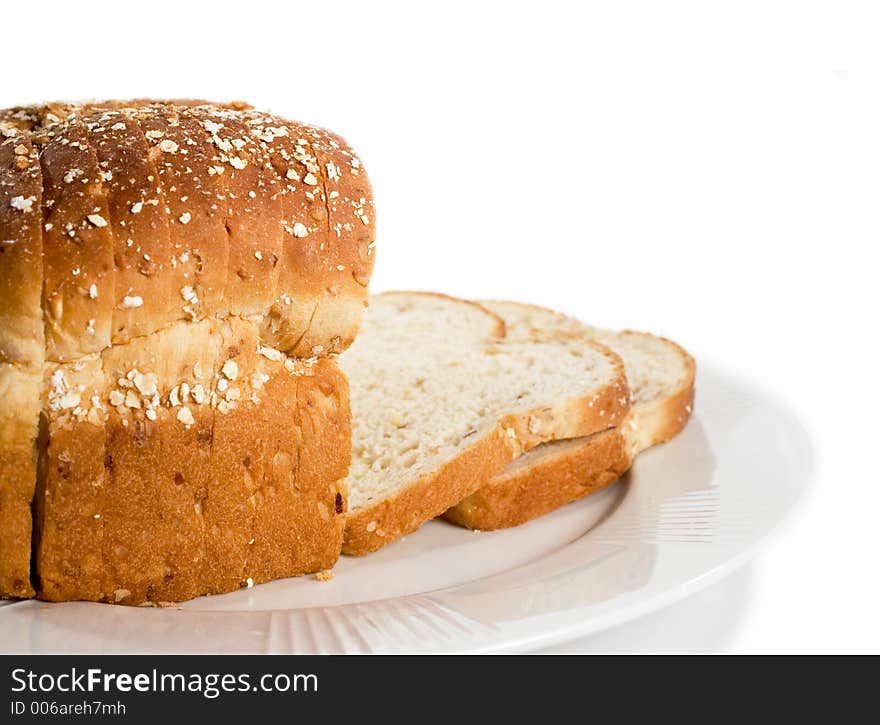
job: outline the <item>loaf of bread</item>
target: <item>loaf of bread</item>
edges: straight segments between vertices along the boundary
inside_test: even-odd
[[[340,138],[322,129],[261,113],[242,104],[218,105],[195,101],[141,101],[49,105],[0,111],[0,533],[0,595],[130,602],[174,601],[330,567],[340,552],[350,441],[347,383],[332,357],[348,347],[357,331],[373,263],[374,217],[370,185],[359,160]]]

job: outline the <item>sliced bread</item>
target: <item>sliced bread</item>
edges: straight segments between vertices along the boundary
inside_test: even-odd
[[[625,423],[618,428],[591,436],[543,444],[524,454],[490,482],[446,512],[445,518],[459,525],[474,529],[489,530],[518,525],[592,493],[612,483],[629,468],[635,455],[652,445],[669,440],[682,430],[691,414],[694,395],[695,364],[690,355],[674,342],[651,334],[628,331],[616,332],[587,326],[575,319],[544,308],[512,302],[486,302],[481,304],[505,320],[509,339],[554,333],[597,339],[619,354],[624,363],[634,405]]]
[[[416,529],[424,522],[439,515],[481,487],[525,451],[547,441],[591,435],[622,423],[629,409],[629,394],[621,359],[603,345],[582,336],[537,330],[506,338],[504,321],[478,304],[431,293],[397,292],[374,296],[355,344],[339,359],[349,378],[353,427],[352,463],[348,480],[349,506],[343,551],[349,554],[366,554]]]

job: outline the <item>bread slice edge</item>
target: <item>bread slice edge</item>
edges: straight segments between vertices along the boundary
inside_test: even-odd
[[[693,411],[696,366],[693,357],[674,341],[655,335],[651,335],[676,349],[685,367],[684,380],[670,395],[647,404],[634,407],[625,421],[617,428],[598,435],[572,440],[559,450],[549,445],[546,453],[539,448],[530,452],[534,459],[527,466],[509,467],[444,514],[445,519],[460,526],[476,530],[492,530],[516,526],[555,510],[566,504],[592,494],[613,483],[628,470],[639,453],[657,444],[671,440],[684,429]],[[650,335],[625,329],[620,335]],[[544,311],[539,306],[523,305],[529,308]]]
[[[347,518],[343,554],[364,555],[416,530],[426,521],[438,517],[499,474],[522,453],[548,441],[585,436],[618,426],[630,411],[630,397],[622,359],[609,348],[595,341],[587,342],[608,360],[613,370],[612,376],[605,384],[582,395],[553,404],[504,414],[494,426],[485,431],[470,445],[453,458],[420,476],[410,484],[374,502],[369,506],[350,512]],[[459,300],[476,306],[498,321],[499,337],[504,335],[504,319],[475,302]],[[460,301],[447,295],[420,292],[412,293],[402,291],[383,294],[406,294],[429,295]]]

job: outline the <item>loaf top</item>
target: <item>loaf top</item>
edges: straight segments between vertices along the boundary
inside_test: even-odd
[[[359,159],[343,140],[329,131],[255,110],[245,104],[142,100],[51,104],[0,110],[0,361],[38,369],[44,361],[71,362],[178,322],[238,315],[260,324],[262,342],[285,353],[317,357],[344,350],[355,334],[373,265],[374,215],[370,185]],[[311,326],[320,327],[322,338],[309,334]]]

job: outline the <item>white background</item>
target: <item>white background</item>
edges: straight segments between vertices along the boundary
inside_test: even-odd
[[[878,255],[880,236],[880,26],[868,3],[555,3],[250,3],[118,2],[41,3],[38,19],[5,6],[0,106],[50,99],[151,96],[238,99],[338,130],[358,148],[374,183],[379,218],[378,261],[373,288],[429,288],[466,296],[518,298],[557,307],[598,324],[648,329],[679,339],[699,360],[717,361],[772,390],[797,411],[817,447],[817,475],[810,497],[767,550],[747,569],[668,612],[557,650],[790,651],[880,651],[878,552],[880,481],[876,462]]]

